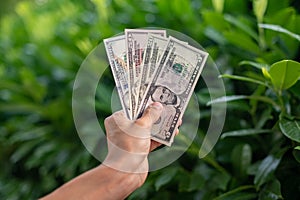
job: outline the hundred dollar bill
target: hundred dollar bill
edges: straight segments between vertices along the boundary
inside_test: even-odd
[[[152,80],[142,101],[142,104],[138,113],[140,117],[146,106],[153,102],[161,102],[164,106],[164,110],[163,115],[154,125],[151,132],[152,136],[152,139],[166,145],[170,146],[173,142],[175,130],[178,128],[178,121],[182,116],[186,108],[195,86],[198,80],[208,56],[208,53],[186,44],[175,38],[170,36],[163,54],[160,59]]]
[[[122,36],[118,36],[110,38],[104,39],[104,43],[107,55],[113,75],[115,82],[115,83],[120,100],[123,109],[129,119],[131,119],[130,113],[129,100],[128,74],[128,70],[127,65],[125,59],[126,55],[125,40],[125,35],[120,35]]]
[[[144,52],[144,54],[142,66],[142,71],[140,81],[139,95],[138,102],[137,101],[138,109],[136,110],[139,110],[139,105],[141,105],[141,103],[142,99],[145,94],[147,87],[153,76],[155,69],[157,62],[158,64],[159,58],[160,58],[167,43],[168,39],[168,38],[157,35],[154,35],[149,33],[148,36],[147,42],[146,49]]]
[[[142,58],[144,50],[146,46],[147,41],[148,33],[157,34],[165,37],[166,35],[166,31],[164,30],[159,30],[137,29],[125,29],[125,36],[127,55],[127,62],[129,79],[129,96],[130,108],[131,112],[130,115],[132,119],[136,118],[137,107],[137,103],[139,95],[139,87],[141,70],[141,66],[143,58]]]

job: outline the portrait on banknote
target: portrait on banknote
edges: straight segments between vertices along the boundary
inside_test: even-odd
[[[208,56],[207,53],[190,45],[186,41],[182,41],[174,37],[166,35],[166,31],[162,30],[132,29],[125,29],[125,34],[123,35],[110,38],[104,40],[109,60],[116,84],[122,106],[129,119],[134,120],[142,116],[145,108],[153,102],[160,102],[164,107],[164,111],[161,117],[155,123],[151,132],[152,139],[169,146],[172,144],[175,132],[186,108],[195,86],[198,80]]]

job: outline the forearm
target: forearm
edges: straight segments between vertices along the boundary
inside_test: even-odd
[[[64,185],[56,190],[41,200],[50,200],[54,199],[57,200],[64,199],[62,200],[73,199],[71,200],[80,199],[92,200],[95,199],[124,199],[136,189],[143,183],[143,179],[141,178],[141,174],[131,173],[127,173],[115,170],[104,165],[101,165],[83,174]]]
[[[100,200],[98,199],[113,200],[124,199],[135,190],[143,184],[146,179],[148,172],[148,159],[147,159],[149,152],[153,147],[150,138],[151,132],[151,128],[154,122],[157,121],[163,109],[162,105],[158,103],[152,103],[145,111],[142,117],[134,121],[127,119],[124,112],[116,112],[105,120],[105,125],[107,134],[108,148],[108,154],[102,165],[99,166],[75,178],[42,199],[43,200],[74,200],[78,199],[82,200]]]

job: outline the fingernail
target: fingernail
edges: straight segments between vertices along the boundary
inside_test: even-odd
[[[154,102],[149,106],[157,109],[162,109],[163,107],[161,103],[157,102]]]

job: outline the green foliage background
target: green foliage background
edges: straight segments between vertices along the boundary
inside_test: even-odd
[[[37,0],[35,1],[21,1],[1,2],[0,47],[0,158],[1,165],[0,178],[0,199],[34,199],[46,194],[77,175],[99,164],[84,148],[76,133],[72,117],[71,102],[73,82],[77,71],[85,57],[103,39],[121,32],[126,28],[153,27],[164,27],[182,32],[198,41],[210,54],[219,67],[226,87],[227,97],[211,100],[206,88],[198,86],[196,92],[203,113],[198,133],[201,139],[211,116],[205,114],[211,104],[223,102],[228,102],[227,117],[222,136],[211,153],[203,159],[199,159],[198,154],[200,148],[199,141],[195,141],[184,155],[172,165],[158,171],[151,172],[145,184],[127,199],[289,199],[300,199],[300,84],[299,80],[300,74],[299,60],[300,28],[299,2],[295,0],[176,0],[172,1],[162,0],[94,0],[86,1],[64,0]],[[107,88],[97,91],[97,102],[96,107],[100,123],[111,113],[109,97],[114,86],[111,73],[107,70],[105,78]],[[180,132],[184,135],[185,129]]]

